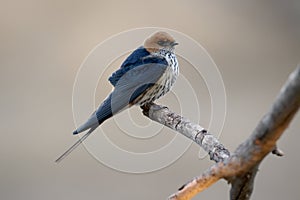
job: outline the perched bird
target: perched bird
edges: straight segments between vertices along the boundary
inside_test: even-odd
[[[110,82],[114,87],[113,91],[110,93],[99,107],[89,118],[85,123],[76,129],[73,133],[75,135],[88,129],[88,132],[55,161],[58,162],[64,158],[70,153],[81,143],[102,123],[109,118],[121,111],[133,105],[138,105],[142,106],[152,102],[164,95],[169,91],[176,80],[179,72],[177,60],[174,51],[174,47],[179,44],[174,40],[172,36],[165,32],[160,31],[155,33],[145,40],[144,45],[132,52],[122,64],[120,68],[109,77]]]

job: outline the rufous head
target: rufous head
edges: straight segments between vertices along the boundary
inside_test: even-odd
[[[173,37],[169,34],[165,32],[161,31],[155,33],[145,40],[144,45],[145,48],[150,52],[155,52],[160,50],[163,49],[170,51],[174,51],[174,47],[178,44]]]

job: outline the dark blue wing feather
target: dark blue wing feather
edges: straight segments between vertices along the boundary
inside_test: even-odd
[[[115,86],[121,77],[128,71],[136,67],[144,64],[155,63],[167,65],[167,62],[163,57],[153,56],[143,47],[141,47],[137,49],[130,55],[128,57],[122,64],[120,68],[109,77],[109,80],[113,86]]]
[[[107,119],[111,117],[112,117],[111,100],[112,94],[110,94],[102,103],[94,113],[90,116],[88,120],[74,131],[73,134],[77,134],[86,130],[89,129],[98,127],[99,125]]]
[[[141,62],[141,58],[143,58],[150,55],[150,53],[143,47],[139,47],[139,48],[132,52],[126,59],[122,64],[120,68],[126,68],[128,66],[143,64]]]
[[[113,114],[117,113],[128,106],[134,102],[134,100],[144,93],[147,89],[155,84],[164,73],[168,65],[153,63],[141,65],[130,70],[123,75],[116,84],[115,88],[111,94],[111,106]]]
[[[74,134],[77,134],[85,130],[99,126],[103,122],[114,114],[119,112],[130,105],[137,98],[142,94],[149,88],[154,85],[163,74],[167,67],[167,61],[163,57],[155,56],[150,55],[146,49],[141,47],[136,50],[125,60],[120,69],[113,73],[109,79],[110,83],[115,87],[113,91],[90,117],[87,122],[82,125],[76,130],[75,129]]]

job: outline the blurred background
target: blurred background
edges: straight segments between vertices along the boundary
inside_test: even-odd
[[[0,156],[0,198],[5,200],[28,199],[146,199],[165,199],[183,184],[213,164],[208,158],[198,159],[199,148],[196,144],[192,145],[183,156],[170,166],[155,172],[143,174],[132,174],[116,171],[99,163],[81,146],[59,165],[53,162],[76,138],[70,134],[75,127],[72,110],[72,92],[76,74],[83,60],[96,45],[113,35],[129,29],[152,26],[169,28],[185,33],[201,44],[209,53],[218,66],[225,85],[227,98],[227,114],[220,140],[232,151],[249,136],[261,118],[268,110],[281,87],[300,61],[300,2],[296,0],[233,1],[88,1],[48,0],[1,1],[0,9],[0,92],[1,125]],[[258,174],[252,199],[298,199],[300,195],[299,186],[299,175],[300,158],[297,152],[299,139],[300,117],[299,112],[277,145],[286,153],[284,157],[280,158],[270,155],[262,163]],[[225,181],[220,181],[199,195],[194,199],[229,199],[229,188]],[[198,98],[202,96],[200,124],[208,127],[210,107],[208,94],[203,86],[193,79],[191,83],[195,89],[199,88]],[[132,141],[124,136],[112,136],[112,140],[129,150],[146,151],[152,148],[156,144],[154,139],[147,147],[147,141]],[[112,88],[105,79],[119,66],[111,64],[106,72],[107,77],[101,77],[94,102],[99,103]],[[176,104],[170,93],[160,101],[176,111]],[[147,119],[139,120],[142,116],[138,108],[133,108],[133,119],[139,124],[148,123]],[[173,132],[164,128],[157,137],[165,140],[172,137]],[[181,60],[181,72],[193,78],[192,72],[183,67],[188,64]],[[114,130],[112,119],[103,126],[109,130]]]

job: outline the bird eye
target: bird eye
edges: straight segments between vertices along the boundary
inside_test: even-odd
[[[170,42],[161,40],[157,42],[159,43],[158,44],[161,46],[168,46],[168,43]]]

